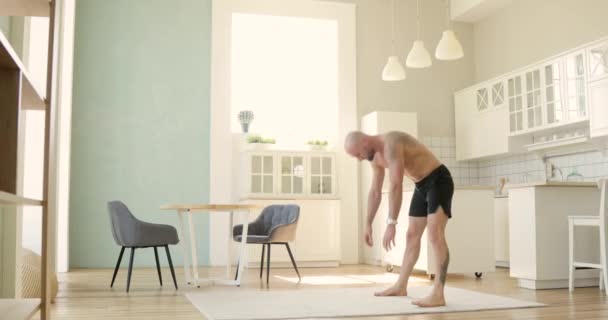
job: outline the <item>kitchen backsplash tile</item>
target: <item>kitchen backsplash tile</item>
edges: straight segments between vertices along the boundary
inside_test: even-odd
[[[535,153],[511,156],[495,159],[475,161],[455,161],[455,137],[421,137],[422,142],[449,168],[456,184],[461,185],[484,185],[495,186],[502,177],[507,178],[510,183],[520,183],[538,181],[546,180],[545,166],[542,159]],[[549,180],[567,180],[568,175],[574,172],[582,175],[584,180],[592,182],[602,177],[608,177],[608,148],[605,153],[594,151],[548,157],[547,161],[554,165],[554,176]],[[560,169],[562,174],[560,178]]]

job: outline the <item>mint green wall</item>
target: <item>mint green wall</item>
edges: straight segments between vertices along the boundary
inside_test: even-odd
[[[211,0],[79,0],[77,4],[74,60],[70,216],[70,267],[113,267],[120,249],[113,241],[106,206],[107,201],[117,199],[124,201],[138,218],[150,222],[171,224],[178,227],[175,213],[158,210],[162,204],[185,202],[208,202],[209,190],[210,60],[211,32]],[[197,225],[200,263],[207,264],[209,259],[208,217],[199,216],[194,218]],[[136,266],[154,266],[153,249],[136,250]],[[173,260],[176,265],[182,265],[182,253],[180,247],[171,247]],[[162,265],[167,265],[164,251],[160,256]],[[128,264],[123,257],[123,267]]]

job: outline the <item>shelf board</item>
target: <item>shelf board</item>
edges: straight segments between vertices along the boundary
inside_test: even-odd
[[[574,137],[569,137],[555,140],[547,141],[536,143],[524,145],[524,147],[529,151],[534,151],[565,146],[575,144],[584,143],[590,140],[588,136],[572,136]]]
[[[581,119],[583,120],[578,120],[570,122],[564,123],[559,123],[537,129],[528,130],[520,132],[517,132],[509,134],[509,137],[514,137],[527,136],[548,134],[562,131],[571,129],[584,128],[588,127],[589,119]]]
[[[24,109],[45,110],[45,99],[38,89],[34,85],[28,72],[21,60],[2,31],[0,31],[0,68],[20,70],[23,76],[22,101],[22,105]]]
[[[30,319],[39,310],[40,306],[40,299],[0,299],[0,314],[3,319]]]
[[[14,194],[1,191],[0,192],[0,206],[11,205],[11,206],[16,205],[38,206],[42,206],[43,202],[39,200],[18,196]]]
[[[50,13],[50,0],[0,0],[0,15],[7,16],[29,16],[48,17]]]

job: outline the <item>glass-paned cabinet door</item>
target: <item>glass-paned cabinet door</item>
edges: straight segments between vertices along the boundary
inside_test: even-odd
[[[588,59],[589,69],[589,81],[597,80],[608,76],[608,42],[606,42],[589,49]]]
[[[250,180],[251,183],[250,190],[251,193],[270,194],[274,192],[274,163],[272,155],[251,155]]]
[[[329,195],[334,193],[335,189],[334,158],[333,156],[310,156],[310,193],[317,195]]]
[[[487,88],[481,88],[477,90],[477,107],[478,111],[483,111],[487,109],[489,105],[488,92]]]
[[[562,99],[562,81],[560,64],[558,61],[544,66],[544,84],[546,107],[546,118],[547,124],[561,123],[564,118],[564,113]]]
[[[504,83],[502,82],[497,82],[499,83],[495,83],[492,87],[492,104],[494,107],[498,107],[503,105],[505,101],[505,96]]]
[[[565,67],[566,95],[565,106],[569,121],[586,117],[586,94],[584,58],[584,54],[582,52],[567,57]]]
[[[280,155],[280,194],[304,194],[304,176],[305,172],[304,161],[304,157],[300,155]]]
[[[541,91],[540,76],[540,70],[536,69],[525,73],[526,100],[527,120],[527,127],[528,129],[540,127],[543,123],[542,114]]]
[[[522,80],[522,76],[516,76],[507,80],[507,97],[509,108],[510,132],[512,133],[523,130],[523,103]]]

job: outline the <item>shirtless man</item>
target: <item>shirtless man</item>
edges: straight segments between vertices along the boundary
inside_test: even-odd
[[[406,248],[399,277],[396,283],[391,287],[374,295],[379,296],[406,296],[408,279],[419,256],[420,248],[420,240],[426,226],[427,234],[437,261],[433,291],[426,297],[411,302],[422,307],[445,306],[444,289],[449,259],[449,253],[444,231],[451,214],[451,203],[454,187],[449,170],[422,144],[413,137],[404,132],[390,132],[382,135],[370,136],[358,131],[348,133],[345,143],[346,152],[357,159],[370,161],[373,172],[372,183],[368,198],[367,221],[365,228],[365,242],[372,247],[372,224],[381,200],[381,193],[386,167],[390,178],[389,211],[386,229],[383,240],[383,247],[388,250],[395,246],[396,225],[402,202],[402,182],[405,175],[416,183],[409,211],[409,225],[406,236]]]

